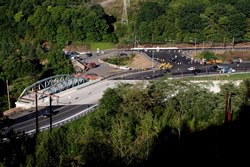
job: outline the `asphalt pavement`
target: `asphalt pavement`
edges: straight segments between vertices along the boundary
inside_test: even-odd
[[[83,104],[81,105],[60,106],[53,106],[52,110],[56,113],[52,115],[52,123],[57,122],[73,115],[77,114],[77,113],[86,109],[94,105],[95,104]],[[6,128],[6,132],[12,129],[16,132],[20,132],[27,131],[31,130],[36,129],[36,123],[35,112],[31,113],[22,117],[16,118],[18,119],[13,120],[13,125],[7,129]],[[38,119],[39,123],[39,128],[49,124],[50,122],[50,118],[48,117],[43,117],[43,113],[45,113],[47,109],[48,112],[49,111],[49,107],[48,107],[38,111],[39,116]]]
[[[116,80],[136,80],[153,79],[157,78],[162,77],[166,74],[171,74],[173,78],[174,77],[186,76],[203,75],[212,74],[216,74],[220,73],[215,69],[213,67],[217,65],[213,64],[208,64],[204,65],[200,64],[199,60],[189,57],[185,56],[182,50],[178,49],[175,49],[171,50],[165,50],[158,52],[154,51],[143,52],[146,53],[152,60],[152,58],[160,63],[170,63],[174,67],[168,71],[156,69],[152,71],[148,71],[135,74],[125,75],[127,76],[117,77],[113,79]],[[237,73],[238,72],[250,71],[250,63],[244,63],[244,62],[240,64],[218,64],[218,66],[226,66],[235,69]],[[187,69],[191,67],[193,67],[200,70],[199,72],[194,72],[190,70]],[[173,61],[171,60],[175,58],[178,61]]]

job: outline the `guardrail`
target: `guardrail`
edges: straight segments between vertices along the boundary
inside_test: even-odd
[[[65,119],[52,124],[52,128],[53,128],[64,125],[65,124],[73,121],[79,118],[84,116],[85,115],[95,110],[98,106],[98,104],[95,105],[80,112]],[[50,129],[50,125],[46,125],[42,127],[39,130],[40,132]],[[34,134],[35,132],[36,134],[36,129],[35,129],[25,132],[25,134],[30,135]]]
[[[215,76],[228,75],[241,74],[250,73],[250,71],[245,71],[247,72],[243,72],[229,73],[222,73],[210,74],[206,74],[192,75],[188,75],[182,74],[184,75],[178,75],[170,77],[170,79],[177,78],[177,79],[182,78],[193,77],[197,78],[202,77],[210,77]]]

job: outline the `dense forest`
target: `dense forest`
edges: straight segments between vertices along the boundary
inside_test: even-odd
[[[116,33],[119,38],[123,37],[123,41],[132,41],[136,38],[139,43],[165,43],[173,41],[180,43],[187,43],[218,42],[232,42],[234,37],[234,42],[245,42],[250,41],[250,0],[170,0],[153,0],[135,1],[131,0],[131,4],[129,15],[129,26],[118,24]],[[130,36],[126,35],[130,33]],[[138,10],[138,5],[140,6]]]
[[[0,146],[1,157],[0,161],[2,166],[157,166],[161,164],[198,164],[202,161],[210,164],[221,162],[225,163],[242,160],[249,154],[245,154],[249,145],[247,134],[249,130],[249,102],[245,101],[246,97],[247,88],[250,84],[249,80],[241,83],[237,88],[232,82],[221,86],[221,92],[217,93],[211,92],[201,84],[195,84],[184,81],[174,80],[167,81],[163,80],[153,81],[146,85],[139,83],[135,85],[121,84],[113,89],[110,88],[106,90],[97,110],[90,114],[70,124],[54,129],[51,134],[49,131],[30,137],[23,136],[17,138],[9,133],[10,141]],[[231,101],[231,121],[227,123],[224,122],[225,118],[225,99],[227,90],[229,92]],[[233,155],[233,159],[227,160],[229,155]]]

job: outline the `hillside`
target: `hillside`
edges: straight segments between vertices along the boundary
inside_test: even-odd
[[[215,93],[211,92],[200,84],[177,80],[159,80],[150,82],[147,86],[142,83],[136,85],[120,84],[115,88],[106,90],[103,97],[100,101],[98,109],[92,113],[70,124],[57,128],[53,129],[52,134],[48,131],[29,137],[22,136],[17,138],[14,134],[9,134],[10,142],[0,143],[0,166],[91,166],[128,167],[135,166],[142,167],[161,166],[165,166],[175,164],[188,166],[189,165],[217,164],[222,162],[223,164],[232,163],[247,162],[247,156],[246,152],[249,147],[249,111],[250,107],[247,99],[246,92],[250,81],[246,81],[238,87],[231,83],[225,84],[220,86],[221,92]],[[231,115],[225,118],[225,99],[227,90],[231,96],[230,97]],[[228,161],[228,155],[232,155],[230,161]]]

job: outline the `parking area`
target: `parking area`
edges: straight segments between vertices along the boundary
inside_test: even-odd
[[[180,49],[173,49],[171,50],[160,50],[159,52],[153,51],[149,51],[143,53],[145,53],[151,58],[152,58],[160,63],[169,63],[174,66],[172,67],[174,68],[170,69],[172,75],[181,75],[179,74],[189,75],[191,74],[196,75],[200,73],[202,74],[209,73],[220,73],[219,69],[222,67],[226,69],[234,69],[232,70],[226,70],[223,72],[237,72],[250,71],[250,63],[240,62],[242,63],[236,63],[230,64],[232,63],[220,64],[204,64],[206,65],[200,64],[201,60],[195,59],[196,58],[186,56],[182,50]]]

